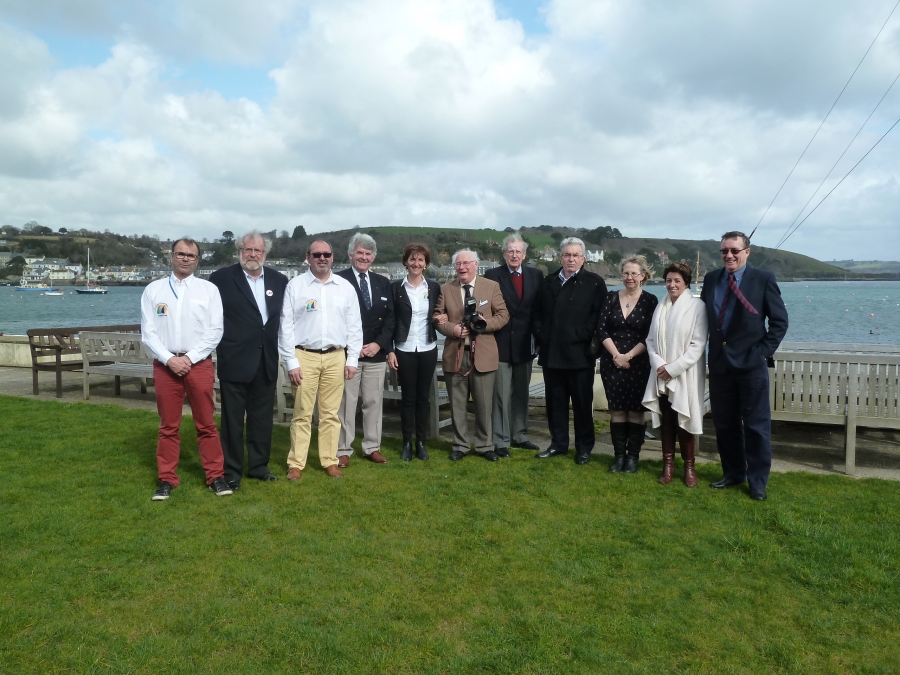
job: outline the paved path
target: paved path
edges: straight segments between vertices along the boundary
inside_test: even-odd
[[[777,421],[773,428],[773,472],[803,471],[820,474],[844,475],[843,428],[835,426],[804,425]],[[859,429],[857,437],[857,478],[878,478],[900,481],[900,432],[887,430]],[[141,394],[136,379],[122,378],[121,397],[114,396],[112,377],[91,375],[91,399],[88,404],[115,404],[130,408],[156,410],[152,386],[147,394]],[[32,395],[32,378],[30,368],[0,367],[0,393],[48,401],[56,400],[53,373],[40,373],[40,395]],[[544,408],[533,407],[531,411],[532,440],[543,448],[550,444]],[[81,373],[63,372],[63,400],[67,402],[83,402]],[[718,461],[711,420],[706,416],[706,434],[702,437],[698,454],[698,463]],[[384,434],[400,436],[399,409],[385,405]],[[598,434],[595,454],[613,455],[608,432]],[[641,457],[651,460],[661,460],[659,442],[648,440]],[[444,427],[441,439],[449,442],[451,438],[449,427]],[[598,420],[608,421],[608,414],[600,412],[596,416]],[[189,408],[185,405],[185,413],[190,414]],[[441,414],[447,415],[445,407]],[[526,451],[514,450],[517,454]]]

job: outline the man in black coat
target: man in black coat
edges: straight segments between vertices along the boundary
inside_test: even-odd
[[[532,311],[543,281],[543,276],[539,270],[524,266],[527,245],[519,234],[511,234],[504,239],[502,251],[506,264],[486,271],[483,277],[498,283],[510,316],[509,322],[495,334],[499,355],[499,367],[496,375],[493,402],[492,436],[496,454],[501,457],[509,457],[509,447],[536,450],[540,448],[528,440],[528,392],[532,374],[533,361],[535,354],[532,333]]]
[[[538,360],[543,369],[546,406],[551,443],[545,451],[537,454],[538,459],[567,454],[569,442],[569,401],[571,400],[574,417],[576,464],[587,464],[595,442],[593,419],[593,387],[596,359],[589,356],[587,352],[607,295],[606,284],[600,276],[583,269],[585,258],[585,245],[579,238],[564,238],[560,244],[562,268],[548,275],[544,280],[535,314],[534,330],[539,352]]]
[[[275,391],[279,366],[278,341],[284,291],[288,281],[285,275],[263,265],[272,243],[256,231],[252,231],[236,241],[241,263],[217,270],[208,279],[219,288],[224,312],[224,334],[217,348],[217,371],[220,382],[222,409],[221,436],[225,461],[225,478],[232,490],[239,489],[243,471],[244,447],[244,420],[246,415],[246,437],[249,477],[265,481],[278,480],[269,469]]]
[[[356,290],[359,303],[363,334],[363,346],[360,353],[359,366],[354,377],[346,381],[339,413],[341,424],[337,455],[340,468],[347,468],[353,451],[352,445],[356,432],[356,415],[358,400],[362,397],[363,438],[361,447],[366,458],[375,463],[387,463],[381,452],[383,397],[387,354],[393,347],[393,334],[395,322],[393,297],[389,280],[381,275],[369,272],[377,251],[375,239],[365,234],[357,233],[351,239],[348,246],[351,267],[336,273],[350,282]]]
[[[787,332],[788,315],[773,273],[747,266],[750,250],[750,239],[740,232],[728,232],[722,236],[721,249],[723,268],[709,272],[705,277],[700,299],[706,304],[709,329],[709,352],[708,363],[711,409],[724,476],[710,486],[719,489],[748,482],[751,498],[760,501],[767,499],[766,486],[771,467],[771,416],[767,360],[772,357]]]

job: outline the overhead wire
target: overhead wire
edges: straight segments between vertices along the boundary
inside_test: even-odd
[[[857,65],[811,138],[807,145],[802,152],[757,223],[750,235],[752,237],[787,183],[821,129],[859,69],[893,14],[900,5],[900,0],[898,0],[892,9],[888,16]]]

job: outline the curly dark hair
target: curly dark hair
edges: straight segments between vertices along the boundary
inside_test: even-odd
[[[665,280],[670,272],[678,273],[684,280],[687,287],[691,287],[691,281],[693,272],[690,266],[683,262],[676,262],[670,264],[664,269],[663,278]]]

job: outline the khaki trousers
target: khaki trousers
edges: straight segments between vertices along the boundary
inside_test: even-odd
[[[294,386],[294,413],[291,423],[291,449],[287,459],[288,468],[305,469],[311,434],[312,418],[317,396],[319,408],[318,445],[320,462],[323,468],[337,464],[337,449],[340,430],[340,421],[338,416],[344,385],[345,352],[341,348],[325,355],[295,349],[295,355],[300,364],[303,377],[300,387]]]
[[[356,433],[356,416],[358,401],[361,395],[362,401],[363,435],[362,450],[365,455],[369,455],[373,452],[379,450],[382,436],[382,418],[384,385],[387,363],[361,362],[353,379],[345,381],[339,414],[341,422],[341,427],[337,456],[350,456],[353,452],[352,446]]]
[[[496,371],[482,373],[474,370],[465,378],[457,373],[445,373],[445,380],[449,396],[453,433],[454,437],[452,448],[465,454],[470,451],[468,428],[467,406],[470,392],[473,400],[475,414],[474,447],[475,453],[482,454],[494,449],[491,443],[492,427],[492,405]],[[460,369],[464,373],[470,366],[470,352],[466,350],[461,361]]]

